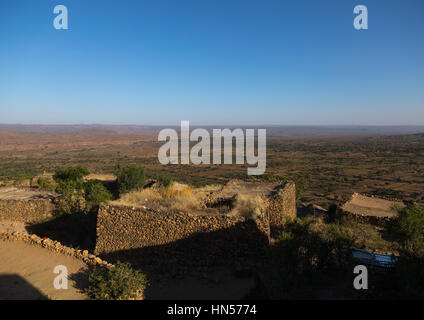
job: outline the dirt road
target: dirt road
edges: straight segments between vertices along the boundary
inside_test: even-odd
[[[87,276],[84,272],[86,265],[81,261],[73,257],[57,253],[53,251],[34,245],[29,244],[22,241],[8,241],[0,240],[0,300],[9,299],[52,299],[65,300],[63,299],[75,300],[88,299],[87,295],[81,292],[81,288],[86,287],[88,283]],[[67,267],[68,273],[68,289],[55,289],[53,284],[54,280],[58,275],[53,272],[56,265],[63,265]]]

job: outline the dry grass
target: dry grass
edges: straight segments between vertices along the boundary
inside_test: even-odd
[[[246,218],[257,218],[261,216],[265,213],[266,207],[264,200],[259,196],[254,196],[254,197],[241,194],[237,194],[235,199],[234,206],[229,215],[232,216],[242,216]]]
[[[207,196],[213,192],[216,192],[222,189],[222,186],[216,185],[212,185],[199,188],[194,188],[183,184],[175,183],[168,187],[157,186],[125,194],[119,199],[112,202],[112,204],[139,207],[147,207],[156,210],[171,212],[176,212],[180,211],[187,212],[201,212],[218,213],[218,209],[206,208],[205,201]],[[233,209],[227,214],[230,216],[241,216],[247,218],[256,218],[263,215],[266,209],[266,205],[263,199],[259,196],[250,196],[243,194],[237,194],[233,204]]]
[[[176,211],[201,210],[200,205],[201,201],[200,194],[194,192],[194,189],[189,186],[175,183],[168,187],[154,187],[132,192],[125,194],[119,199],[113,202],[114,204],[140,207],[145,206],[157,210]]]

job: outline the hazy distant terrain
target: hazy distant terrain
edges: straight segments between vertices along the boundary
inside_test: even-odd
[[[354,135],[358,134],[363,135],[386,134],[411,134],[424,132],[424,126],[270,126],[258,124],[254,126],[230,126],[228,128],[266,128],[268,135],[298,136],[321,135]],[[170,128],[179,129],[179,124],[172,126],[127,125],[105,125],[101,124],[79,125],[33,125],[11,124],[0,124],[0,131],[32,132],[35,133],[68,133],[72,132],[93,130],[110,131],[114,131],[118,133],[157,133],[164,128]],[[192,125],[192,128],[200,127],[208,129],[219,128],[227,128],[228,126],[210,126]]]

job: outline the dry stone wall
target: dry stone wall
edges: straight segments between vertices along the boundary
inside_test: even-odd
[[[45,237],[41,238],[35,234],[29,234],[25,232],[4,232],[0,230],[0,241],[23,241],[30,244],[42,247],[55,252],[62,254],[71,256],[81,260],[88,265],[93,266],[104,267],[109,269],[114,267],[114,265],[109,263],[90,253],[86,250],[82,250],[76,249],[62,245],[59,241],[56,241]]]
[[[185,213],[169,214],[145,209],[120,206],[102,205],[99,210],[97,224],[97,236],[95,254],[99,255],[110,261],[122,260],[129,261],[136,266],[149,266],[158,271],[169,272],[170,268],[180,272],[185,268],[191,272],[196,267],[207,267],[215,265],[232,265],[264,255],[269,243],[268,222],[266,218],[251,220],[240,217],[231,217],[223,214],[217,215],[204,215]]]
[[[19,200],[2,199],[0,202],[0,220],[18,221],[23,222],[32,223],[36,223],[41,222],[47,219],[52,217],[55,207],[54,199],[41,199]]]
[[[155,211],[146,207],[140,208],[110,204],[104,204],[100,206],[97,219],[97,235],[95,253],[109,261],[130,261],[134,266],[139,267],[148,272],[149,267],[156,272],[173,273],[190,273],[196,270],[225,265],[233,267],[252,265],[258,262],[261,258],[266,256],[266,252],[269,248],[270,232],[282,226],[287,216],[294,217],[296,213],[295,204],[295,188],[294,183],[287,183],[266,199],[268,209],[264,215],[254,218],[249,218],[224,214],[196,214],[187,212],[171,213]]]
[[[276,236],[278,232],[283,226],[285,222],[288,217],[294,219],[296,216],[296,200],[295,183],[291,182],[288,182],[273,195],[270,196],[267,200],[267,205],[269,218],[270,232],[270,236]]]

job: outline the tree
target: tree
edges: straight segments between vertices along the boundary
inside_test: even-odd
[[[87,210],[92,211],[97,209],[100,203],[112,200],[112,195],[105,187],[100,180],[90,180],[84,183],[84,191],[85,203]]]
[[[70,214],[79,212],[83,210],[84,196],[84,189],[83,191],[84,184],[83,177],[89,174],[89,170],[79,166],[77,167],[57,170],[53,177],[53,178],[57,183],[56,191],[61,194],[61,198],[58,204],[58,213],[66,213]]]
[[[117,180],[118,190],[120,194],[126,193],[134,190],[142,188],[144,183],[145,177],[145,167],[139,167],[135,165],[131,165],[125,168],[122,168],[118,165],[116,172]]]

